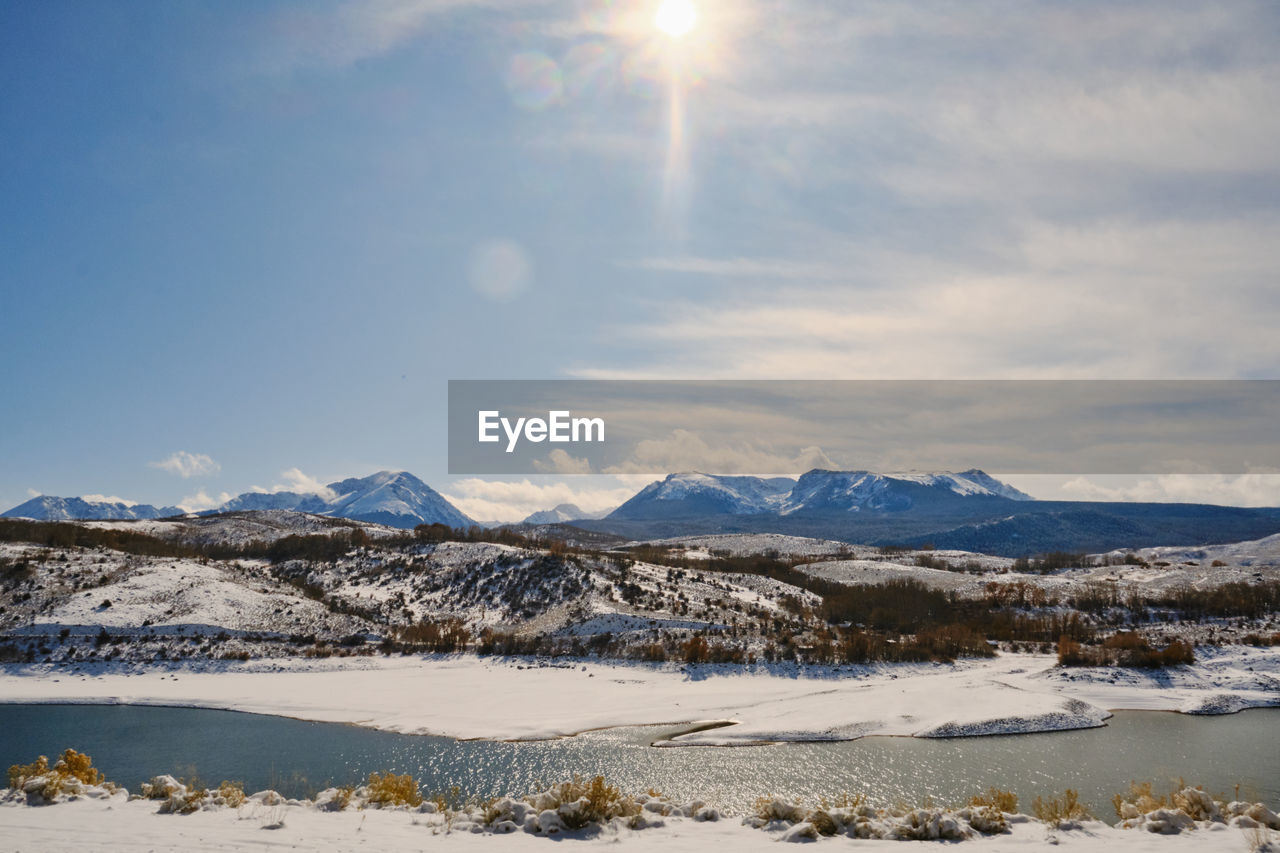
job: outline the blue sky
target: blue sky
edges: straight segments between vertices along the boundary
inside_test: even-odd
[[[699,26],[677,41],[652,26],[656,3],[442,0],[348,3],[166,3],[0,3],[0,274],[3,290],[0,504],[11,507],[32,493],[113,495],[160,504],[401,467],[416,472],[478,515],[576,497],[602,504],[633,485],[617,481],[451,482],[445,472],[445,383],[448,378],[620,377],[741,378],[1271,378],[1279,375],[1280,11],[1272,2],[1188,3],[698,1]],[[159,464],[181,451],[209,464]]]

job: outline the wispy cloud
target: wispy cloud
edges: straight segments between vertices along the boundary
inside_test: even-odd
[[[471,478],[458,480],[441,492],[449,501],[473,519],[512,522],[521,520],[534,512],[549,509],[563,503],[572,503],[588,513],[613,508],[633,496],[637,487],[628,484],[627,478],[599,478],[583,479],[579,485],[561,481],[535,483],[528,479],[505,481]],[[649,482],[653,477],[643,477],[643,482]]]
[[[573,456],[562,449],[554,449],[547,454],[546,460],[534,460],[533,465],[539,472],[557,474],[591,474],[591,465],[588,459]]]
[[[713,445],[696,432],[677,428],[668,438],[644,440],[638,442],[630,458],[605,470],[611,474],[638,474],[659,471],[701,471],[720,474],[784,475],[801,473],[816,468],[838,468],[819,447],[807,447],[792,455],[779,453],[764,443],[730,442],[718,441]]]
[[[1280,507],[1280,473],[1269,472],[1238,475],[1192,474],[1163,475],[1144,479],[1124,486],[1109,486],[1085,477],[1078,477],[1063,484],[1062,491],[1074,499],[1086,500],[1200,503],[1231,506]]]
[[[88,494],[81,496],[83,500],[92,503],[116,503],[123,504],[127,506],[135,506],[138,502],[114,495],[92,494]]]
[[[222,492],[215,496],[210,495],[206,490],[200,489],[194,494],[185,497],[176,505],[186,512],[199,512],[205,510],[217,508],[231,499],[234,496],[227,492]]]
[[[264,491],[277,492],[287,491],[305,494],[316,494],[330,501],[338,496],[326,485],[316,478],[306,474],[297,467],[292,467],[280,473],[284,482],[275,484],[270,490],[260,490]]]
[[[583,366],[574,373],[587,378],[673,377],[832,378],[1152,378],[1251,376],[1280,370],[1280,343],[1270,332],[1280,313],[1274,286],[1274,247],[1280,240],[1280,217],[1267,216],[1206,222],[1103,220],[1088,224],[1025,223],[1013,234],[994,265],[977,259],[914,263],[895,270],[889,255],[849,270],[843,284],[796,280],[786,284],[751,283],[748,272],[781,271],[786,279],[806,267],[759,261],[678,258],[652,268],[703,275],[743,270],[732,306],[686,296],[652,308],[651,318],[602,329],[601,340],[634,343],[630,364]],[[650,354],[636,365],[635,350]]]
[[[150,467],[157,468],[179,476],[186,479],[196,476],[215,474],[220,470],[221,466],[209,456],[205,454],[194,454],[183,451],[178,451],[163,460],[148,463]]]

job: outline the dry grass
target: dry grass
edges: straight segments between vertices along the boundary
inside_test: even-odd
[[[867,804],[868,801],[866,795],[860,793],[852,794],[848,792],[842,792],[839,796],[829,801],[826,797],[820,798],[820,803],[822,808],[827,810],[832,809],[855,809]]]
[[[383,806],[419,806],[423,801],[417,781],[409,774],[398,775],[388,771],[382,774],[371,772],[367,783],[368,791],[368,803]]]
[[[840,827],[832,816],[826,810],[820,809],[812,812],[807,816],[808,821],[811,823],[819,834],[825,836],[833,836],[839,831]]]
[[[1139,812],[1144,813],[1169,806],[1168,796],[1156,794],[1150,781],[1140,783],[1136,781],[1131,781],[1128,792],[1121,794],[1116,794],[1111,800],[1117,816],[1124,817],[1123,806],[1128,803],[1136,807]]]
[[[1271,843],[1271,832],[1267,826],[1259,825],[1245,831],[1245,840],[1249,853],[1269,853],[1276,849]]]
[[[562,816],[566,826],[572,829],[585,826],[589,823],[604,823],[616,817],[632,817],[640,813],[640,805],[631,797],[625,794],[618,788],[607,783],[603,776],[597,776],[587,781],[575,775],[572,781],[553,786],[549,790],[558,805],[586,800],[580,810]]]
[[[247,799],[243,788],[243,783],[223,780],[218,787],[217,794],[222,801],[223,805],[230,807],[238,807],[244,804]]]
[[[1078,791],[1068,788],[1061,797],[1056,797],[1045,799],[1037,796],[1032,805],[1034,815],[1041,821],[1056,827],[1072,821],[1093,817],[1091,813],[1078,799]]]
[[[355,790],[354,786],[351,785],[337,786],[337,793],[334,799],[338,810],[345,810],[350,806]]]
[[[1214,815],[1209,806],[1214,798],[1206,798],[1201,787],[1191,788],[1181,777],[1168,794],[1159,794],[1154,791],[1152,783],[1132,781],[1127,792],[1115,795],[1111,800],[1117,815],[1124,818],[1127,804],[1140,813],[1148,813],[1159,808],[1167,808],[1182,812],[1196,820],[1210,820]],[[1239,785],[1236,790],[1238,800]]]
[[[973,796],[969,801],[969,805],[975,807],[988,807],[1007,814],[1017,814],[1018,796],[1012,792],[999,789],[991,786],[986,793]]]

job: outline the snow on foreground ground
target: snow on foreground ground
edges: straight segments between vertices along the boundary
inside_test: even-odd
[[[506,799],[470,811],[438,813],[433,804],[393,808],[333,807],[334,788],[313,802],[286,801],[270,792],[256,794],[236,805],[210,803],[189,813],[167,813],[168,801],[129,799],[123,791],[108,794],[98,787],[84,796],[40,807],[24,804],[22,794],[10,794],[0,806],[0,833],[7,849],[22,851],[181,851],[306,850],[322,851],[467,850],[541,851],[552,849],[557,841],[575,847],[699,853],[708,850],[769,850],[779,841],[810,841],[841,848],[900,850],[903,840],[942,840],[976,850],[1017,851],[1121,851],[1129,853],[1193,851],[1274,852],[1280,819],[1262,805],[1210,802],[1211,815],[1161,807],[1124,822],[1130,828],[1112,827],[1095,820],[1069,820],[1057,826],[983,806],[952,810],[924,808],[889,812],[864,806],[808,810],[776,799],[761,807],[761,815],[738,819],[692,803],[682,808],[650,796],[624,816],[570,830],[562,816],[580,813],[586,799],[546,809],[542,794],[525,801]]]
[[[487,739],[552,738],[605,727],[718,722],[733,724],[684,734],[666,745],[737,745],[766,741],[848,739],[869,735],[953,736],[1044,731],[1099,726],[1114,709],[1170,710],[1191,713],[1227,713],[1249,707],[1280,706],[1280,648],[1200,648],[1196,665],[1156,671],[1097,668],[1061,669],[1050,656],[1015,654],[948,664],[891,664],[834,668],[644,665],[456,656],[223,662],[164,667],[115,664],[83,665],[75,669],[46,665],[10,665],[0,668],[0,701],[14,703],[90,703],[192,706],[272,714],[324,722],[346,722],[392,731]]]

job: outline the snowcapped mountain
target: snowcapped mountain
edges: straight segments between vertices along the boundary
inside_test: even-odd
[[[894,512],[952,502],[957,498],[981,497],[1025,501],[1031,497],[977,469],[960,473],[944,472],[882,474],[865,471],[828,471],[817,469],[803,474],[778,511],[783,514],[802,512],[852,512],[865,510]]]
[[[0,513],[0,517],[25,518],[48,521],[94,519],[120,520],[141,519],[154,519],[184,514],[183,509],[176,507],[157,507],[146,504],[132,504],[121,502],[87,500],[79,497],[60,497],[43,495],[31,499],[5,512]]]
[[[421,480],[407,472],[382,471],[363,478],[352,478],[329,484],[326,495],[291,492],[247,492],[202,515],[242,511],[287,510],[376,523],[402,528],[411,528],[422,523],[441,523],[453,527],[471,527],[474,522]],[[94,519],[153,519],[184,513],[180,508],[87,501],[80,498],[64,498],[42,495],[1,514],[5,517],[22,517],[43,520]]]
[[[1033,498],[977,469],[959,473],[945,472],[886,474],[863,471],[830,471],[815,469],[794,480],[787,478],[764,479],[746,476],[717,476],[698,473],[675,474],[649,485],[607,517],[612,519],[647,520],[700,517],[712,515],[807,514],[831,514],[863,511],[894,512],[954,503],[959,499],[975,497],[1025,501]]]
[[[411,528],[419,524],[440,523],[453,527],[471,527],[474,522],[416,476],[407,472],[381,471],[363,478],[352,478],[328,484],[328,495],[287,492],[264,493],[250,492],[239,495],[213,512],[253,510],[289,510],[376,523],[402,528]]]
[[[230,500],[211,512],[220,512],[287,510],[322,514],[327,508],[327,501],[317,494],[306,494],[288,491],[279,492],[246,492]]]
[[[744,515],[777,511],[796,481],[789,478],[761,478],[746,476],[719,476],[694,472],[672,474],[647,486],[607,516],[612,519],[653,519],[727,514]]]
[[[336,495],[321,514],[406,528],[425,523],[441,523],[453,527],[469,527],[475,524],[473,520],[458,510],[438,493],[418,478],[407,472],[382,471],[364,478],[353,478],[329,484],[327,488]]]
[[[535,512],[526,517],[521,524],[554,524],[583,519],[597,519],[602,518],[609,514],[609,511],[589,513],[570,503],[562,503],[552,509]]]

